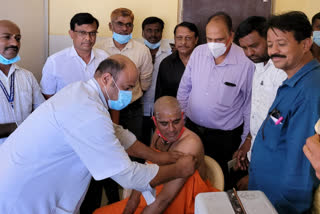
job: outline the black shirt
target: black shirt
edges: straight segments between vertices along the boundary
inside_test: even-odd
[[[179,55],[177,51],[176,51],[164,59],[163,59],[161,63],[160,63],[158,75],[157,79],[155,96],[155,100],[162,96],[171,96],[176,97],[179,86],[179,84],[185,69],[185,67],[183,63],[179,57]]]

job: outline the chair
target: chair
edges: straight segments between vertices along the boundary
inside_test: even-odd
[[[222,191],[224,190],[224,177],[223,172],[219,164],[212,158],[206,155],[205,156],[205,162],[207,169],[207,176],[211,184],[216,188]]]
[[[320,214],[320,185],[315,192],[314,197],[313,205],[312,214]]]

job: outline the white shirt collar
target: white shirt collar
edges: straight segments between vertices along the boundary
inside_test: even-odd
[[[262,72],[266,71],[270,66],[273,66],[273,63],[271,59],[270,58],[266,64],[263,63],[265,62],[255,63],[255,65],[257,69],[255,70]]]
[[[100,98],[106,108],[108,109],[108,106],[105,98],[103,94],[99,84],[95,78],[90,79],[92,80],[96,87],[98,91],[99,95]]]
[[[72,46],[70,50],[69,55],[73,57],[78,57],[82,62],[86,64],[83,60],[78,54],[75,49],[73,45]],[[94,49],[92,48],[90,56],[90,60],[88,64],[90,64],[95,57]]]
[[[171,53],[171,48],[169,44],[164,42],[163,41],[162,39],[160,45],[158,52],[157,50],[156,57],[157,57],[163,53]]]
[[[16,64],[14,64],[16,63],[12,64],[9,70],[8,76],[7,76],[0,70],[1,71],[0,74],[7,79],[7,78],[11,78],[10,77],[15,71],[16,70],[21,68]]]

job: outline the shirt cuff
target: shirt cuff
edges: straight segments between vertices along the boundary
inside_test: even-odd
[[[129,189],[134,189],[143,193],[143,192],[148,191],[152,193],[154,192],[153,188],[149,184],[152,179],[157,175],[159,168],[159,166],[155,164],[140,164],[136,162],[132,162],[131,166],[130,167],[115,175],[111,177],[114,180],[118,183],[124,188]]]

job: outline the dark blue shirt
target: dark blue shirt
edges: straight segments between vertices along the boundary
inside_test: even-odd
[[[255,141],[252,151],[252,159],[250,164],[249,179],[249,190],[261,190],[266,194],[279,213],[301,213],[311,208],[313,197],[313,192],[320,182],[315,176],[315,172],[310,163],[303,153],[302,148],[307,138],[315,134],[314,126],[320,116],[320,65],[315,59],[308,63],[289,79],[285,80],[279,88],[275,99],[270,109],[267,117],[260,128]],[[275,121],[282,116],[283,118],[282,122],[276,126]]]

